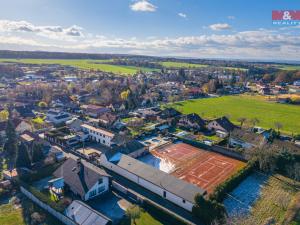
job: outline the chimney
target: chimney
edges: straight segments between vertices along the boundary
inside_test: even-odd
[[[81,158],[78,158],[77,160],[77,164],[78,174],[83,177],[84,175],[84,166],[81,160]]]

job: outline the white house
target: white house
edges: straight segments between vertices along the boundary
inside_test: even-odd
[[[298,81],[294,81],[293,85],[296,86],[300,86],[300,80],[296,80]]]
[[[226,117],[220,117],[222,118],[218,118],[209,122],[207,126],[208,130],[218,131],[222,131],[228,133],[232,131],[235,127]]]
[[[110,176],[103,170],[85,161],[75,157],[71,157],[60,166],[53,174],[56,178],[64,178],[64,184],[68,186],[71,191],[76,195],[80,196],[81,200],[87,201],[97,196],[101,195],[105,193],[109,190]]]
[[[109,131],[105,130],[101,128],[94,127],[90,125],[86,124],[82,124],[81,126],[83,131],[88,133],[90,139],[97,142],[109,147],[111,147],[112,143],[112,140],[115,136],[115,134]]]
[[[254,132],[242,130],[243,129],[234,129],[231,133],[229,139],[229,145],[233,147],[239,147],[245,149],[250,149],[258,146],[264,142],[265,141],[265,137],[263,135],[254,133]]]
[[[71,119],[71,115],[69,113],[63,112],[56,110],[49,110],[46,115],[46,120],[55,124],[60,124],[65,122]]]

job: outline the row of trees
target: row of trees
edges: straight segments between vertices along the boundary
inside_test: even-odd
[[[300,80],[300,71],[293,71],[283,70],[276,73],[270,74],[269,73],[265,74],[262,78],[265,82],[284,83],[290,83],[297,80]]]

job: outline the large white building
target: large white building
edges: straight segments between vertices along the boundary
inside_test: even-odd
[[[94,141],[102,144],[106,146],[111,147],[112,143],[113,143],[112,140],[115,136],[115,134],[106,130],[105,130],[101,128],[94,127],[90,125],[86,124],[82,124],[81,126],[83,131],[86,132],[88,132],[89,138]]]
[[[194,199],[197,194],[205,195],[206,191],[196,186],[157,169],[144,163],[129,156],[122,154],[118,153],[109,160],[108,161],[104,154],[100,156],[99,164],[114,172],[139,185],[144,188],[177,205],[181,207],[186,210],[191,212],[195,202]]]

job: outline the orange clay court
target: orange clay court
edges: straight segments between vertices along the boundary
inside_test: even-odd
[[[216,153],[197,148],[187,144],[181,143],[177,144],[173,144],[157,149],[153,150],[151,153],[157,157],[173,163],[175,166],[175,170],[171,174],[190,183],[192,183],[204,189],[209,193],[212,193],[215,187],[224,181],[232,175],[241,169],[246,165],[244,162]]]

